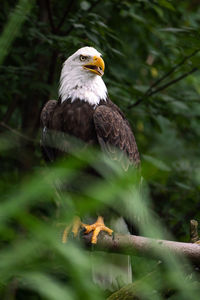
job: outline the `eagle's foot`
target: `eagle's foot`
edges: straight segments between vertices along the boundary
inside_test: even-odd
[[[72,232],[75,238],[76,237],[77,237],[79,231],[82,226],[82,223],[79,217],[75,216],[71,224],[67,226],[64,230],[62,237],[62,243],[66,243],[70,232]]]
[[[103,217],[99,216],[97,220],[94,224],[90,225],[87,225],[82,223],[82,227],[86,228],[85,229],[85,232],[86,234],[91,232],[92,230],[93,232],[91,242],[92,244],[96,244],[97,242],[97,238],[100,232],[100,231],[104,231],[108,233],[110,235],[112,235],[113,232],[114,231],[109,228],[105,226],[104,222]]]

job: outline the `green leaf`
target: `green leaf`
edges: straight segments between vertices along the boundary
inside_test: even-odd
[[[180,28],[169,27],[165,28],[159,29],[161,31],[172,32],[176,33],[183,32],[188,32],[188,31],[192,29],[190,28]]]
[[[169,166],[162,161],[156,158],[149,155],[144,155],[143,153],[143,156],[144,160],[145,160],[153,165],[157,168],[163,171],[166,171],[168,172],[172,169]]]
[[[10,16],[9,21],[4,28],[3,32],[0,38],[0,63],[1,65],[4,59],[8,54],[11,46],[15,38],[19,35],[22,24],[26,21],[26,16],[30,13],[33,6],[34,1],[32,0],[19,0],[18,4],[16,6],[14,11]]]
[[[23,277],[21,281],[25,283],[30,288],[34,290],[39,291],[40,294],[50,300],[71,300],[75,299],[71,290],[64,285],[62,285],[53,278],[52,279],[49,275],[38,272],[31,272],[23,274]]]
[[[175,11],[175,9],[171,2],[166,0],[158,0],[158,3],[162,6],[172,11]]]

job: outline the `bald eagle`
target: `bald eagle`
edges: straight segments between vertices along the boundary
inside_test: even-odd
[[[44,154],[47,160],[53,161],[63,153],[59,150],[48,144],[49,137],[53,139],[54,132],[62,132],[75,137],[87,144],[99,146],[112,160],[119,160],[125,171],[131,166],[138,167],[140,163],[138,148],[132,131],[128,121],[118,106],[113,103],[109,98],[106,86],[102,78],[105,69],[105,65],[100,53],[92,47],[83,47],[77,51],[65,61],[61,72],[59,94],[59,101],[51,100],[46,103],[41,113],[41,123],[43,128],[41,141]],[[105,226],[103,216],[98,216],[97,221],[91,225],[82,224],[79,219],[75,220],[73,228],[77,228],[77,222],[86,229],[86,234],[93,230],[92,243],[96,243],[99,232],[103,230],[111,234],[112,230]],[[123,155],[119,156],[120,151]]]

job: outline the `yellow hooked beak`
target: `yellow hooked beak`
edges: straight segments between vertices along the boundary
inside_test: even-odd
[[[94,56],[92,62],[87,64],[83,66],[84,68],[85,69],[86,69],[100,76],[103,76],[104,72],[105,66],[104,62],[102,58],[97,56]]]

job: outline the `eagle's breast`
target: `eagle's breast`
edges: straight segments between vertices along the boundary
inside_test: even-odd
[[[55,130],[61,131],[78,138],[82,140],[87,143],[97,144],[97,137],[94,123],[93,116],[95,109],[95,107],[87,102],[77,99],[72,102],[68,99],[57,106],[52,119],[52,128]]]

